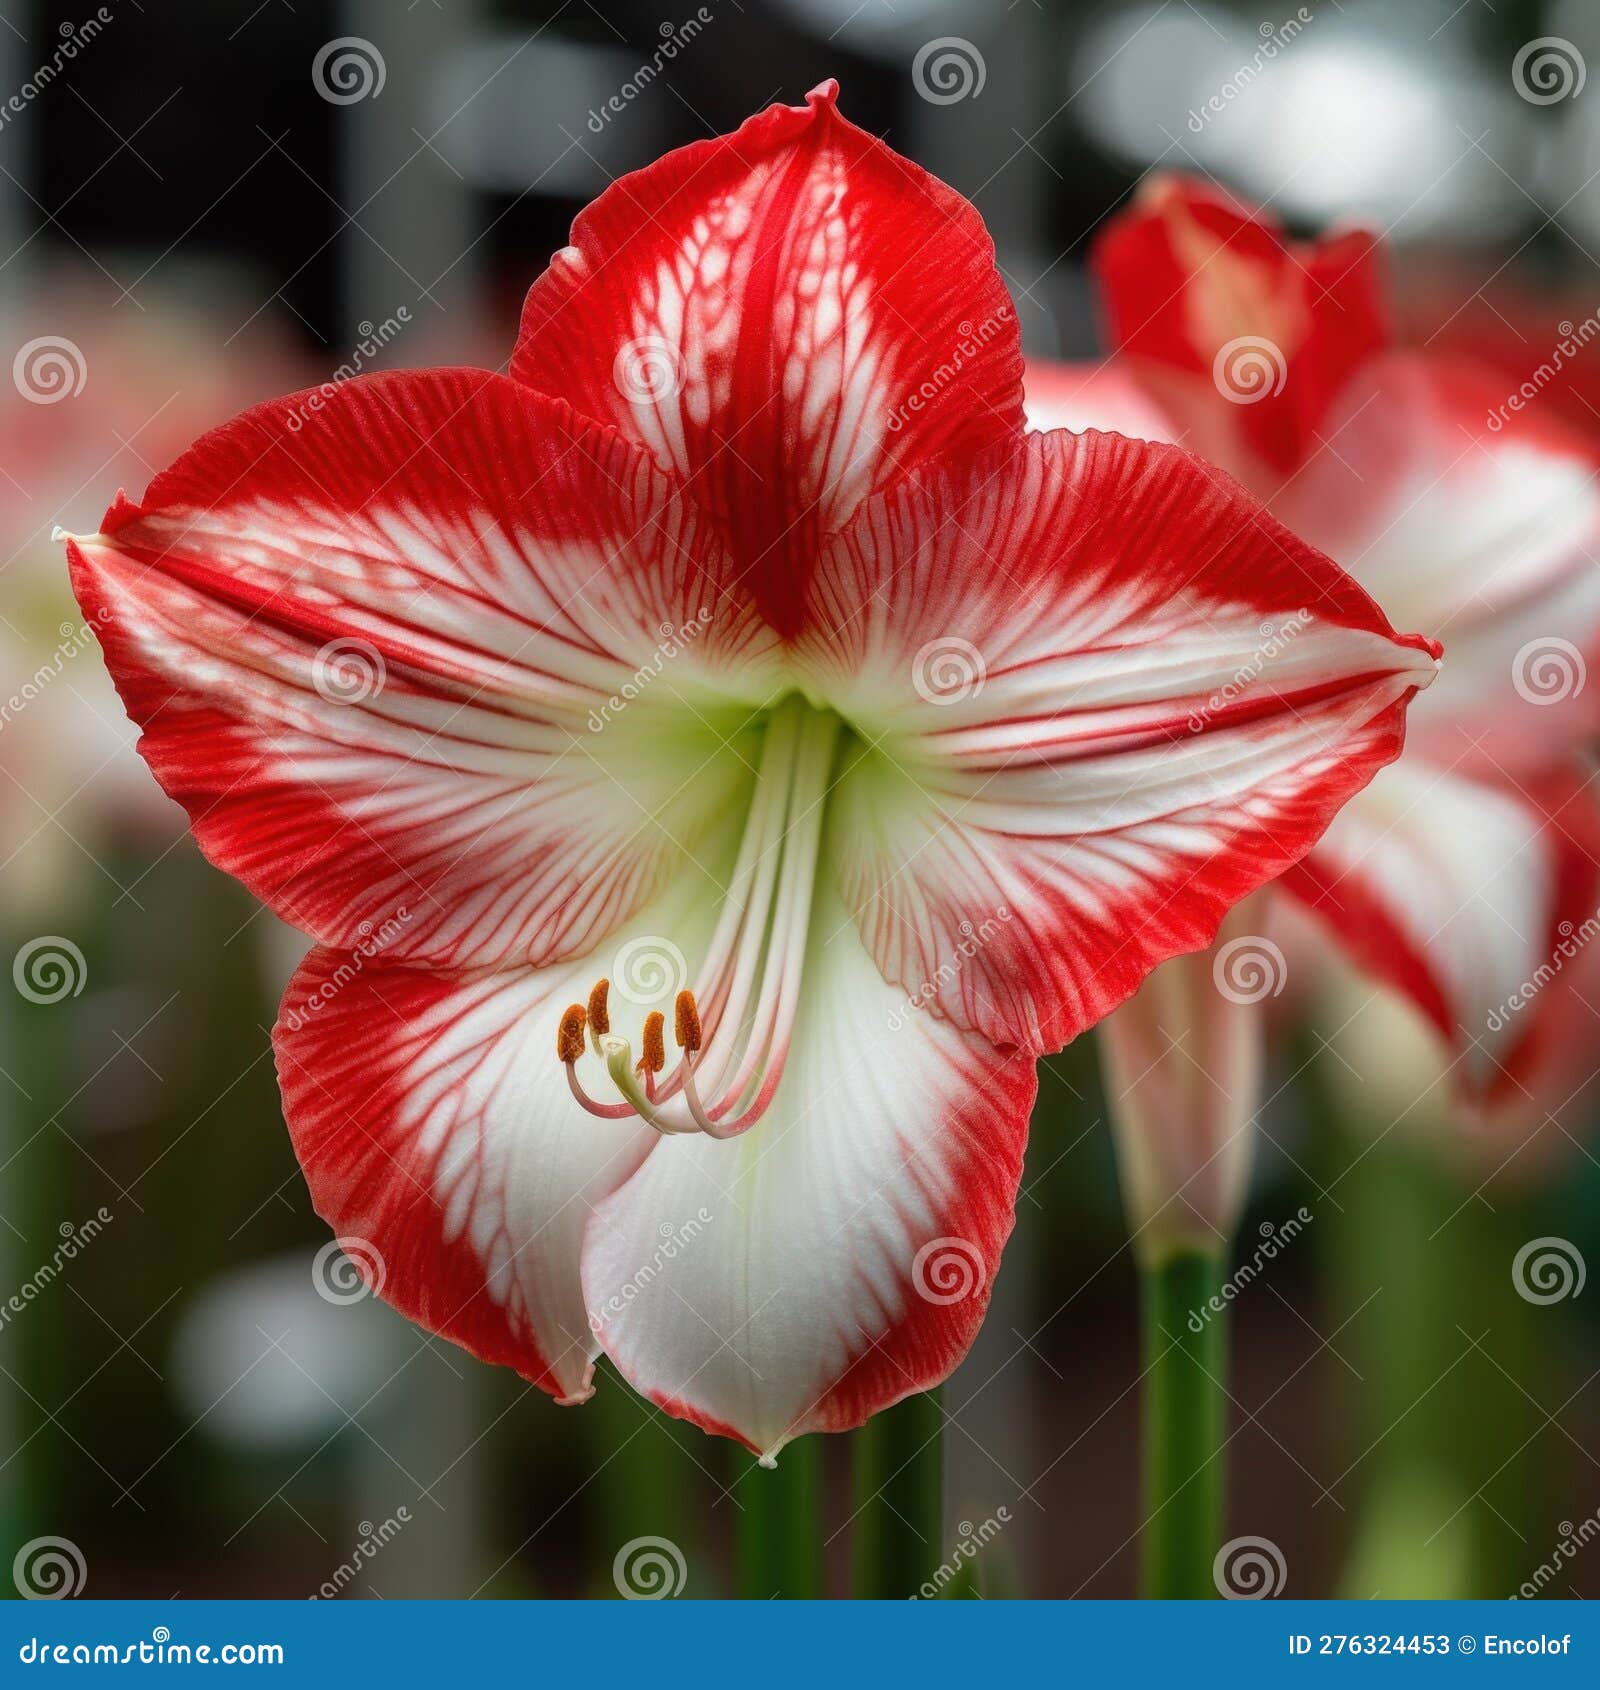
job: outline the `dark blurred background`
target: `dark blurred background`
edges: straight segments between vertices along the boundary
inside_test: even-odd
[[[1069,4],[1064,0],[571,0],[553,5],[384,0],[117,0],[5,5],[0,20],[0,110],[0,354],[0,522],[0,901],[8,958],[58,958],[58,984],[5,993],[0,1082],[0,1556],[48,1536],[78,1551],[90,1595],[615,1595],[611,1560],[622,1542],[662,1534],[684,1549],[691,1595],[723,1592],[745,1455],[655,1414],[608,1375],[580,1413],[418,1331],[332,1272],[280,1119],[267,1032],[299,942],[200,859],[144,769],[68,593],[51,525],[91,530],[119,484],[135,490],[192,438],[248,403],[354,367],[507,361],[521,297],[582,206],[617,175],[836,75],[847,114],[973,197],[993,231],[1030,354],[1090,358],[1097,341],[1085,260],[1095,230],[1153,165],[1211,173],[1305,231],[1360,218],[1387,232],[1403,333],[1493,360],[1515,377],[1600,299],[1600,91],[1541,103],[1517,94],[1510,65],[1525,42],[1555,35],[1600,69],[1600,8],[1540,3]],[[1522,1240],[1556,1233],[1600,1263],[1600,1164],[1571,1146],[1514,1179],[1452,1149],[1444,1121],[1399,1136],[1340,1107],[1291,1011],[1241,1254],[1305,1205],[1316,1218],[1235,1304],[1231,1530],[1281,1547],[1291,1595],[1509,1594],[1555,1556],[1554,1594],[1600,1595],[1600,1546],[1556,1547],[1600,1519],[1600,1290],[1542,1309],[1513,1296],[1507,1265]],[[984,1595],[1126,1595],[1133,1589],[1138,1371],[1133,1284],[1092,1047],[1084,1040],[1046,1072],[1018,1226],[979,1347],[950,1385],[948,1549],[1005,1509],[1008,1522],[980,1558]],[[1600,431],[1600,369],[1578,359],[1543,402]],[[841,1586],[849,1533],[842,1439],[831,1441],[831,1576]],[[672,58],[616,115],[590,121],[672,39]],[[1194,119],[1273,40],[1270,62],[1212,116]],[[942,42],[957,80],[932,83],[925,49]]]

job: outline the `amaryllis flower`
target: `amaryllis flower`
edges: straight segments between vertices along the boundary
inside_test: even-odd
[[[1459,1095],[1477,1105],[1522,1101],[1557,1048],[1570,1007],[1550,983],[1578,931],[1592,932],[1600,893],[1600,817],[1577,759],[1600,719],[1586,674],[1600,638],[1600,487],[1595,449],[1471,366],[1389,347],[1375,244],[1361,232],[1300,246],[1272,223],[1199,184],[1157,177],[1102,237],[1094,259],[1116,356],[1095,368],[1041,367],[1028,373],[1030,420],[1038,427],[1095,425],[1183,443],[1248,484],[1296,532],[1339,560],[1403,626],[1422,628],[1450,651],[1441,682],[1413,712],[1406,756],[1348,804],[1315,849],[1282,879],[1370,975],[1407,995],[1448,1044]]]
[[[1207,944],[1228,906],[1307,851],[1339,806],[1400,749],[1405,703],[1436,667],[1430,642],[1396,634],[1360,587],[1182,452],[1111,437],[1025,436],[1015,316],[975,209],[839,116],[833,83],[618,182],[588,210],[529,296],[510,377],[460,369],[379,376],[254,409],[206,438],[69,552],[83,606],[106,614],[105,649],[152,769],[188,810],[203,850],[319,943],[287,991],[275,1038],[289,1126],[319,1212],[382,1263],[382,1293],[411,1317],[572,1402],[588,1396],[597,1353],[668,1410],[768,1455],[802,1431],[843,1428],[948,1374],[975,1334],[1010,1224],[1037,1057],[1098,1019],[1168,956]],[[1272,630],[1295,621],[1294,643],[1209,710]]]

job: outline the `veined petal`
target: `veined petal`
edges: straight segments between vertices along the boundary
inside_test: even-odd
[[[977,445],[1007,437],[1022,427],[1019,330],[982,221],[971,204],[838,114],[836,83],[814,89],[804,107],[771,106],[729,136],[696,143],[618,181],[577,219],[571,241],[529,292],[511,374],[640,440],[724,522],[764,612],[787,633],[822,536],[842,525],[867,493],[957,443]]]
[[[1124,1000],[1162,959],[1209,944],[1225,909],[1308,850],[1342,803],[1400,750],[1405,702],[1434,675],[1437,650],[1416,636],[1398,636],[1357,585],[1264,513],[1235,486],[1181,451],[1111,435],[1054,432],[872,502],[819,567],[796,656],[858,731],[858,754],[835,795],[828,853],[884,974],[961,1023],[1033,1050],[1059,1047]]]
[[[508,1365],[562,1401],[585,1399],[597,1347],[578,1278],[580,1245],[595,1204],[636,1169],[658,1141],[640,1119],[598,1120],[575,1101],[556,1049],[560,1015],[605,975],[617,979],[612,1005],[620,1023],[666,1009],[698,958],[711,923],[693,873],[598,952],[542,969],[435,969],[396,964],[380,928],[353,952],[316,947],[290,981],[273,1035],[287,1123],[315,1206],[337,1235],[369,1243],[382,1263],[381,1294],[405,1315],[489,1362]],[[720,843],[706,860],[725,873],[728,851]]]
[[[1412,714],[1413,745],[1446,764],[1527,772],[1544,768],[1600,729],[1600,684],[1589,683],[1588,666],[1600,658],[1600,459],[1586,440],[1538,414],[1508,409],[1500,382],[1461,365],[1400,353],[1372,364],[1329,420],[1331,450],[1319,453],[1270,503],[1276,515],[1350,571],[1402,626],[1415,627],[1444,642],[1450,654],[1439,681]]]
[[[1247,466],[1219,448],[1220,436],[1236,435],[1243,451],[1278,473],[1289,470],[1313,449],[1323,416],[1351,375],[1389,339],[1376,240],[1361,230],[1310,243],[1292,243],[1269,215],[1247,209],[1202,182],[1162,174],[1148,180],[1133,207],[1112,220],[1093,250],[1110,345],[1137,361],[1155,390],[1198,429],[1190,443],[1237,474]]]
[[[68,544],[75,585],[157,778],[187,808],[202,849],[285,918],[329,944],[351,949],[375,926],[404,914],[389,957],[461,964],[546,961],[587,949],[653,896],[721,809],[738,801],[750,777],[736,749],[749,698],[760,698],[770,632],[729,593],[730,564],[713,531],[635,447],[503,377],[467,370],[378,376],[265,404],[206,437],[152,484],[141,505],[118,500],[98,536]]]
[[[1586,785],[1572,777],[1522,789],[1461,776],[1410,754],[1345,806],[1314,850],[1281,881],[1369,975],[1409,997],[1459,1058],[1451,1074],[1459,1094],[1488,1103],[1527,1095],[1547,1063],[1560,1055],[1554,1033],[1563,1024],[1569,963],[1597,934],[1600,899],[1600,810]]]
[[[1013,1213],[1027,1121],[1035,1090],[1034,1064],[914,1008],[878,972],[836,897],[826,895],[814,929],[802,1007],[783,1080],[757,1130],[725,1143],[699,1136],[663,1139],[635,1176],[597,1207],[583,1246],[583,1287],[604,1348],[630,1382],[669,1411],[768,1456],[803,1432],[854,1428],[882,1407],[943,1380],[965,1354],[981,1321]]]

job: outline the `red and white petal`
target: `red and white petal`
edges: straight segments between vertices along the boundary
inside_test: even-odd
[[[576,1106],[554,1051],[560,1012],[593,982],[572,978],[570,967],[459,972],[360,961],[361,955],[317,946],[289,984],[275,1037],[286,1118],[316,1209],[370,1273],[369,1283],[400,1312],[488,1362],[510,1366],[563,1402],[587,1398],[596,1346],[585,1316],[578,1271],[580,1241],[594,1203],[635,1169],[656,1135],[640,1121],[599,1121]]]
[[[585,1399],[598,1346],[584,1308],[579,1273],[580,1244],[595,1205],[633,1172],[659,1140],[639,1119],[600,1120],[577,1105],[556,1052],[559,1016],[604,976],[612,979],[611,1007],[617,1029],[633,1037],[651,1009],[667,1010],[704,952],[712,921],[694,871],[597,952],[543,969],[434,969],[395,963],[392,928],[379,928],[352,952],[317,946],[286,989],[273,1037],[286,1118],[316,1209],[341,1237],[364,1240],[381,1264],[380,1293],[405,1315],[492,1363],[508,1365],[565,1402]],[[577,1066],[594,1097],[616,1103],[599,1058],[586,1054]],[[726,875],[732,848],[723,838],[706,855],[709,869]]]
[[[1040,431],[1063,428],[1078,432],[1093,429],[1155,442],[1178,443],[1177,426],[1137,379],[1132,362],[1114,358],[1099,364],[1062,364],[1030,359],[1025,366],[1025,411],[1029,428]]]
[[[75,586],[157,778],[186,807],[203,850],[288,920],[327,943],[352,948],[370,928],[404,914],[390,957],[457,964],[542,962],[585,950],[647,901],[749,774],[724,741],[744,712],[731,701],[761,690],[770,632],[729,594],[730,565],[714,534],[637,449],[504,377],[464,370],[378,376],[260,406],[206,437],[152,484],[141,505],[119,500],[94,538],[68,543]]]
[[[1279,475],[1297,465],[1315,446],[1324,415],[1350,378],[1389,339],[1377,241],[1361,230],[1310,243],[1291,242],[1274,219],[1239,204],[1202,182],[1164,175],[1150,179],[1133,207],[1111,220],[1093,254],[1111,347],[1137,361],[1154,390],[1197,430],[1189,442],[1237,474],[1252,460]],[[1223,440],[1236,439],[1241,462]]]
[[[840,116],[831,81],[813,91],[804,107],[770,106],[729,136],[695,143],[619,180],[576,220],[571,241],[529,292],[511,374],[639,440],[722,518],[768,616],[786,632],[819,540],[844,522],[867,493],[958,442],[980,446],[1022,427],[1020,341],[1014,313],[979,215],[966,200]]]
[[[884,981],[835,897],[826,894],[815,925],[801,1011],[783,1078],[769,1112],[746,1135],[721,1143],[702,1136],[664,1139],[628,1183],[597,1206],[583,1246],[583,1284],[604,1348],[627,1379],[668,1411],[769,1456],[803,1432],[848,1430],[899,1399],[943,1381],[964,1356],[981,1324],[1013,1212],[1035,1079],[1033,1062],[922,1012]]]
[[[1305,854],[1345,800],[1400,751],[1405,704],[1434,674],[1437,652],[1418,636],[1398,636],[1359,586],[1260,510],[1238,487],[1181,451],[1112,435],[1055,432],[874,502],[823,559],[795,655],[856,729],[862,746],[834,796],[830,853],[872,952],[887,976],[965,1025],[1036,1051],[1060,1046],[1123,1001],[1161,960],[1208,945],[1226,908]]]
[[[1526,771],[1546,766],[1600,728],[1600,686],[1587,686],[1587,667],[1600,656],[1600,459],[1588,442],[1543,415],[1508,410],[1501,382],[1458,365],[1402,353],[1379,361],[1356,384],[1329,423],[1329,446],[1288,483],[1270,507],[1299,534],[1340,561],[1402,626],[1416,627],[1444,642],[1449,655],[1439,682],[1412,715],[1414,744],[1443,762]]]
[[[1315,849],[1281,880],[1361,969],[1414,1002],[1457,1058],[1451,1073],[1458,1094],[1482,1103],[1526,1098],[1559,1052],[1557,1034],[1567,1007],[1563,974],[1593,934],[1600,893],[1600,812],[1583,784],[1568,778],[1525,790],[1471,779],[1410,754],[1347,804]]]

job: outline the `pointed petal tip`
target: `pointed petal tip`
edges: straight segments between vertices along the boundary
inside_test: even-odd
[[[840,84],[836,78],[829,77],[825,79],[808,92],[806,101],[813,111],[836,110],[840,91]]]
[[[1399,635],[1402,642],[1427,655],[1432,661],[1432,666],[1422,684],[1426,685],[1436,676],[1441,666],[1444,655],[1444,646],[1440,641],[1420,634]]]

